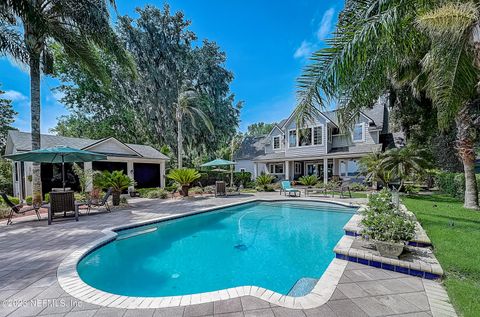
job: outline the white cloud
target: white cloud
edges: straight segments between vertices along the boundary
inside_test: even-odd
[[[335,11],[335,9],[334,8],[330,8],[324,13],[318,29],[317,32],[317,36],[318,40],[322,41],[331,33],[332,27],[332,23]]]
[[[310,56],[313,52],[315,49],[315,45],[305,40],[301,42],[301,44],[296,50],[294,54],[294,58],[306,58]]]
[[[4,99],[12,100],[14,102],[23,102],[28,100],[28,97],[24,95],[20,92],[13,90],[7,90],[1,97]]]

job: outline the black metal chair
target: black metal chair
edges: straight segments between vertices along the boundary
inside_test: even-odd
[[[77,202],[75,203],[75,207],[78,213],[78,211],[82,205],[87,207],[87,214],[89,214],[91,210],[92,207],[104,207],[108,211],[106,212],[111,212],[111,210],[108,201],[109,197],[112,195],[113,189],[114,188],[109,188],[102,199],[100,200],[94,200],[90,198],[85,202]]]
[[[10,201],[8,197],[4,192],[0,192],[0,196],[1,196],[3,201],[7,204],[10,209],[10,213],[8,217],[7,224],[8,225],[13,224],[12,220],[13,214],[24,214],[27,212],[32,211],[34,210],[37,216],[38,220],[41,220],[39,210],[41,207],[41,205],[34,205],[30,207],[22,209],[23,205],[24,204],[19,204],[17,205]]]

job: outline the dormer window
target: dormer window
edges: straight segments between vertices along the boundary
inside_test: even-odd
[[[280,140],[280,136],[276,136],[274,137],[273,138],[273,149],[280,149],[281,145]]]
[[[353,131],[353,141],[356,142],[363,142],[365,139],[365,134],[364,136],[365,131],[364,127],[364,123],[357,123],[359,124],[355,124]]]

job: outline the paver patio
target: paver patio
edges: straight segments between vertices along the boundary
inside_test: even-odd
[[[58,283],[56,275],[58,266],[63,259],[79,247],[101,237],[103,229],[190,211],[248,200],[253,198],[274,199],[279,198],[278,193],[264,193],[216,198],[212,197],[182,200],[149,200],[137,199],[128,207],[108,214],[102,213],[81,217],[79,222],[57,220],[52,226],[47,226],[46,221],[16,221],[11,227],[0,222],[0,316],[183,316],[187,317],[202,316],[277,316],[455,316],[455,312],[449,303],[445,292],[439,283],[393,272],[374,268],[355,263],[348,264],[332,297],[325,305],[310,310],[295,310],[272,305],[260,299],[249,296],[210,303],[164,309],[141,309],[133,310],[106,308],[79,301],[67,294]],[[361,199],[342,199],[343,202],[361,202]],[[320,198],[307,198],[312,201]]]

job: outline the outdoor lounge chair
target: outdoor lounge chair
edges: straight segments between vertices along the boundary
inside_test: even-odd
[[[281,189],[280,194],[281,194],[283,190],[285,197],[288,192],[290,197],[291,195],[292,197],[292,193],[296,196],[297,192],[299,198],[301,195],[301,191],[292,187],[290,181],[286,180],[281,182]]]
[[[109,188],[102,199],[97,201],[93,201],[93,200],[89,198],[86,202],[76,202],[74,207],[78,210],[82,206],[86,206],[87,208],[87,214],[89,214],[91,210],[92,207],[104,207],[108,211],[106,212],[111,212],[110,205],[109,207],[108,200],[111,195],[112,195],[113,189],[114,188]]]
[[[334,197],[335,193],[335,192],[339,192],[340,194],[339,193],[340,198],[344,198],[348,196],[350,198],[352,198],[350,187],[351,180],[342,180],[334,183],[335,184],[337,184],[332,187],[332,197]]]
[[[27,212],[32,211],[34,210],[37,216],[38,220],[42,220],[41,219],[39,212],[41,205],[36,205],[23,209],[22,210],[23,205],[21,204],[16,205],[10,201],[8,197],[5,193],[1,192],[0,195],[5,203],[7,204],[10,209],[10,213],[8,217],[7,224],[8,225],[12,224],[12,218],[14,213],[17,214],[24,214]]]

